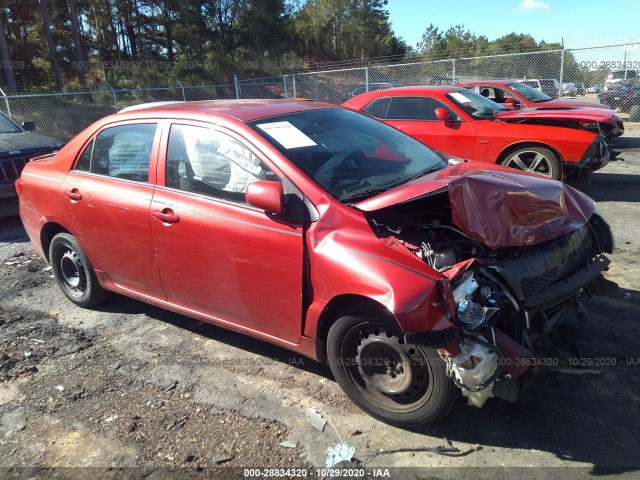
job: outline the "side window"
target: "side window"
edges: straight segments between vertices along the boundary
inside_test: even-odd
[[[504,103],[508,99],[512,99],[517,102],[517,98],[511,93],[505,90],[501,89],[495,89],[496,95],[496,101],[499,103]]]
[[[393,97],[386,116],[387,119],[404,120],[415,120],[440,121],[435,115],[436,108],[444,108],[449,110],[452,119],[458,118],[455,114],[438,100],[428,97]]]
[[[251,151],[238,141],[223,133],[204,127],[175,124],[171,126],[167,153],[166,176],[166,186],[182,190],[205,194],[216,197],[244,202],[247,185],[254,180],[277,178]]]
[[[390,98],[381,98],[383,99],[378,99],[374,101],[362,110],[364,112],[374,117],[379,118],[385,118],[385,114],[387,110],[390,100]]]
[[[93,150],[94,142],[95,141],[91,141],[89,145],[85,149],[78,161],[75,168],[77,170],[86,171],[90,171],[91,163],[91,158]]]
[[[93,173],[112,177],[144,182],[148,180],[150,156],[157,124],[132,124],[109,128],[102,131],[85,151],[79,160],[76,168],[80,170],[87,170]]]

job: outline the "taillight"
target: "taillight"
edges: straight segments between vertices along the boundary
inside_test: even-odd
[[[20,177],[19,179],[16,179],[14,183],[14,187],[17,193],[17,194],[21,194],[23,186],[23,182]]]
[[[628,97],[632,97],[636,94],[633,92],[628,92],[624,95]]]

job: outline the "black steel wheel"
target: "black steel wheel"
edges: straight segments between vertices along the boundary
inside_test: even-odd
[[[62,291],[72,302],[81,307],[86,308],[96,305],[107,298],[107,293],[98,282],[95,273],[86,256],[76,239],[72,235],[65,233],[59,233],[51,241],[49,252],[49,259],[55,279]]]
[[[327,353],[331,369],[338,383],[353,402],[379,420],[396,426],[409,427],[436,422],[447,414],[459,396],[459,391],[446,375],[445,364],[436,351],[405,342],[404,336],[395,323],[372,315],[360,316],[344,316],[331,326],[327,339]]]
[[[562,170],[560,161],[557,155],[548,148],[530,146],[532,147],[525,147],[509,153],[505,157],[501,162],[501,165],[512,168],[558,180],[562,180]]]

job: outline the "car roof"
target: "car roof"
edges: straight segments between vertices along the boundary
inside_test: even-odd
[[[404,87],[397,87],[365,93],[361,95],[384,96],[392,96],[394,95],[401,96],[424,93],[432,94],[435,93],[447,93],[466,90],[457,86],[408,86]]]
[[[465,82],[457,83],[456,86],[467,86],[488,85],[488,86],[495,85],[505,85],[511,83],[515,83],[518,81],[512,80],[485,80],[481,81]]]
[[[337,105],[300,100],[246,99],[248,100],[212,100],[185,102],[159,102],[155,104],[140,105],[139,108],[129,108],[114,116],[124,119],[163,117],[197,117],[226,116],[243,122],[247,122],[273,116],[304,111],[328,108],[336,108]]]

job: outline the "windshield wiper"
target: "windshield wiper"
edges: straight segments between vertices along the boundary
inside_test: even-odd
[[[430,167],[428,168],[423,170],[409,179],[408,181],[402,183],[407,183],[414,180],[441,169],[438,167]]]
[[[390,188],[379,188],[377,189],[370,189],[348,195],[339,199],[341,202],[350,201],[355,201],[353,200],[368,198],[384,192]]]

